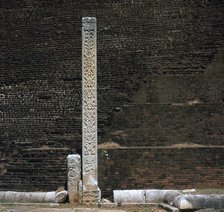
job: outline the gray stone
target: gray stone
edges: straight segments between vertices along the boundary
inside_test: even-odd
[[[174,206],[182,210],[185,209],[204,209],[209,208],[220,209],[224,209],[224,195],[210,194],[212,195],[191,195],[183,194],[185,195],[180,195],[175,197],[172,203],[173,203]]]
[[[99,204],[101,196],[100,198],[101,193],[98,187],[97,170],[97,106],[97,65],[96,58],[97,60],[96,49],[96,18],[92,17],[84,17],[82,20],[82,165],[83,195],[82,199],[84,204]]]
[[[179,209],[175,207],[165,203],[160,203],[159,206],[167,211],[172,212],[179,212]]]
[[[55,198],[55,203],[63,203],[65,200],[68,194],[68,192],[64,190],[64,191],[57,192]]]
[[[81,177],[81,158],[79,154],[72,154],[67,156],[67,166],[68,172],[67,181],[68,193],[69,197],[69,201],[71,204],[78,203],[79,201],[79,185]]]
[[[113,191],[114,201],[116,203],[145,203],[145,190],[115,190]]]
[[[146,203],[162,203],[164,200],[165,195],[168,191],[168,193],[179,192],[178,190],[159,190],[153,189],[151,190],[146,190]]]
[[[24,192],[6,191],[1,191],[0,194],[0,201],[3,202],[28,202],[37,203],[35,202],[41,203],[50,202],[54,202],[55,200],[56,193],[54,191],[52,192]]]
[[[169,204],[172,205],[173,205],[174,199],[178,196],[182,195],[183,194],[179,191],[175,190],[174,191],[170,190],[171,191],[167,191],[164,196],[164,201],[163,199],[164,202]]]

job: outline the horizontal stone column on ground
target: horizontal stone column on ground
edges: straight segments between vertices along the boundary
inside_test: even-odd
[[[145,190],[115,190],[113,191],[114,201],[116,203],[120,203],[124,202],[131,203],[129,202],[136,203],[145,203]]]
[[[57,192],[53,191],[49,192],[25,192],[7,191],[0,191],[0,202],[21,203],[60,203],[64,202],[67,196],[67,191],[63,190],[64,191]]]
[[[207,195],[190,195],[186,194],[184,195],[180,195],[175,197],[172,203],[172,205],[180,209],[180,210],[189,209],[204,209],[209,208],[220,209],[224,209],[224,195],[213,194]]]
[[[178,196],[182,195],[183,194],[179,191],[167,191],[164,196],[163,202],[165,203],[169,203],[167,204],[173,205],[174,199]]]
[[[115,190],[113,191],[114,197],[114,202],[119,203],[125,202],[132,203],[162,203],[166,194],[169,193],[169,195],[176,196],[176,194],[182,194],[181,191],[177,190],[166,190],[152,189],[148,189],[146,190]]]
[[[55,202],[56,192],[52,191],[53,192],[24,192],[6,191],[1,191],[0,194],[0,202],[28,202],[37,203],[41,202],[42,203],[51,202],[51,203]]]
[[[146,203],[162,203],[164,200],[164,196],[165,198],[166,193],[174,194],[175,192],[175,195],[177,191],[178,192],[180,193],[180,191],[176,190],[163,190],[153,189],[149,189],[151,190],[146,190]]]

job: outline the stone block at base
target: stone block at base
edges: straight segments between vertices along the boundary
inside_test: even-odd
[[[82,204],[87,205],[94,205],[96,206],[100,204],[101,196],[101,192],[99,188],[97,190],[87,191],[83,191],[82,196]]]

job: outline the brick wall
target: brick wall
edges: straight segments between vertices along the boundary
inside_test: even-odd
[[[206,147],[204,148],[142,148],[106,149],[99,150],[99,185],[102,190],[102,196],[111,196],[113,190],[118,189],[170,189],[215,188],[223,188],[224,184],[223,178],[224,168],[223,160],[224,160],[223,148]]]
[[[183,0],[165,1],[161,0],[139,1],[132,0],[114,1],[109,0],[105,2],[98,1],[78,2],[68,0],[60,1],[9,1],[3,0],[0,4],[1,35],[0,74],[0,190],[10,189],[25,190],[55,189],[65,183],[65,160],[67,153],[81,152],[81,17],[86,16],[96,16],[98,23],[98,82],[99,140],[100,144],[113,141],[124,147],[169,146],[186,143],[190,145],[195,144],[215,146],[223,146],[224,130],[223,126],[224,82],[223,66],[224,30],[223,24],[224,1],[194,1],[188,2]]]

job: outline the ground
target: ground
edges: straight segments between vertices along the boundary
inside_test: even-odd
[[[139,207],[130,207],[126,208],[120,207],[112,209],[106,208],[95,208],[75,207],[71,205],[67,204],[62,204],[58,206],[56,205],[44,204],[46,205],[40,204],[31,204],[27,205],[21,204],[5,204],[1,205],[0,203],[0,212],[165,212],[165,211],[155,206],[156,207],[149,207],[145,206]]]
[[[0,203],[0,212],[165,212],[165,210],[155,206],[148,206],[130,207],[104,208],[89,208],[81,206],[75,206],[68,204],[59,204],[61,205],[53,204],[31,204],[25,203],[17,204],[13,203],[13,204],[8,203],[8,204],[4,203]],[[196,192],[198,194],[224,194],[224,189],[197,189]]]

